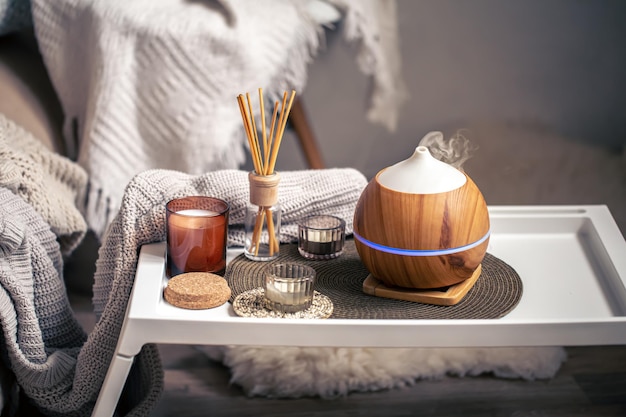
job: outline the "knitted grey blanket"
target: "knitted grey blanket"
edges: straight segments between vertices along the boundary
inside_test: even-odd
[[[0,320],[6,353],[17,382],[27,395],[43,410],[51,415],[73,415],[82,410],[84,415],[90,410],[88,392],[93,374],[89,369],[89,361],[84,358],[79,369],[79,353],[87,337],[79,323],[75,319],[68,300],[62,276],[63,263],[58,242],[48,223],[32,206],[8,189],[0,187]]]
[[[77,372],[89,373],[95,387],[99,388],[115,348],[136,273],[139,248],[144,244],[165,240],[165,203],[171,199],[189,195],[207,195],[222,198],[230,203],[231,208],[228,240],[230,245],[244,245],[243,223],[249,190],[247,172],[232,170],[217,171],[198,176],[165,170],[151,170],[138,174],[126,187],[120,210],[105,233],[96,267],[93,302],[95,312],[99,318],[96,326],[80,354]],[[280,241],[286,243],[297,238],[297,219],[313,214],[331,214],[346,219],[346,232],[352,232],[352,219],[356,203],[367,182],[363,175],[352,169],[329,169],[321,170],[282,172],[279,188],[279,201],[283,210]],[[138,401],[131,415],[144,415],[152,409],[162,389],[162,373],[156,345],[145,345],[135,361],[136,374],[142,384],[130,384],[140,389]],[[90,360],[88,371],[82,367],[81,359]],[[88,395],[95,394],[92,388]]]

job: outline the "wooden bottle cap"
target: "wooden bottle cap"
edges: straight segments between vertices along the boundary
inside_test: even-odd
[[[278,186],[280,179],[280,175],[276,172],[273,174],[265,176],[263,175],[258,175],[253,172],[249,172],[250,196],[250,201],[251,203],[261,207],[269,207],[275,205],[278,200]]]

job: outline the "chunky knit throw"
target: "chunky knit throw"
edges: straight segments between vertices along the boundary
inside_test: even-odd
[[[120,209],[104,236],[96,267],[93,301],[95,313],[99,318],[95,328],[81,353],[83,358],[97,358],[97,364],[91,364],[93,372],[93,384],[99,387],[116,344],[123,322],[126,305],[130,296],[136,271],[139,248],[145,244],[165,240],[165,203],[174,198],[191,195],[205,195],[219,197],[229,202],[231,207],[229,222],[229,245],[244,245],[243,224],[245,207],[249,197],[247,172],[235,170],[222,170],[195,176],[175,171],[161,170],[150,170],[137,175],[126,188]],[[278,198],[282,209],[280,242],[292,242],[297,236],[297,220],[312,214],[332,214],[346,219],[346,232],[352,232],[352,218],[357,200],[367,182],[363,175],[352,169],[329,169],[321,170],[282,172]],[[137,409],[145,412],[154,404],[162,389],[162,374],[157,348],[153,345],[145,345],[135,361],[142,385],[135,385],[144,399]]]
[[[261,86],[269,103],[286,91],[294,89],[301,94],[306,83],[308,65],[321,46],[322,25],[307,11],[308,0],[229,0],[207,1],[153,0],[33,0],[33,21],[40,50],[65,114],[64,136],[70,155],[89,173],[89,193],[84,206],[84,213],[90,227],[100,238],[119,208],[124,188],[135,174],[150,169],[170,169],[197,175],[210,171],[239,168],[245,160],[245,137],[236,97],[249,91],[252,97]],[[398,111],[406,96],[400,70],[394,1],[388,0],[348,1],[332,0],[346,18],[340,28],[349,42],[356,44],[359,66],[372,80],[372,96],[368,112],[370,120],[392,128],[396,123]]]
[[[97,377],[97,371],[90,366],[100,358],[79,358],[79,353],[86,339],[83,329],[75,319],[68,300],[62,276],[63,263],[56,237],[43,217],[31,206],[8,189],[0,186],[0,321],[2,325],[4,348],[7,353],[10,368],[20,386],[36,405],[49,415],[72,415],[81,409],[86,416],[90,408],[89,391],[93,392],[93,378]]]
[[[87,225],[82,215],[77,207],[84,196],[87,183],[87,174],[79,165],[47,148],[31,134],[0,113],[0,185],[12,191],[34,207],[39,212],[58,238],[63,254],[69,254],[82,240],[87,230]]]

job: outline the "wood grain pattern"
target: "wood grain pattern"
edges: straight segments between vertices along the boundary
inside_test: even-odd
[[[437,250],[461,247],[478,241],[488,233],[490,226],[486,202],[475,183],[468,177],[465,185],[449,192],[433,194],[414,194],[397,192],[378,183],[379,173],[364,190],[357,204],[354,219],[354,229],[357,234],[370,241],[390,247],[414,250]],[[488,239],[474,248],[448,255],[432,256],[407,256],[392,254],[373,249],[355,239],[357,250],[364,264],[373,275],[388,285],[409,288],[438,288],[456,284],[470,277],[483,260],[488,244]]]

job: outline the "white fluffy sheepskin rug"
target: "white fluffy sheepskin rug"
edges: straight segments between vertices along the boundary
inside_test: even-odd
[[[447,376],[476,376],[482,374],[492,374],[497,377],[532,380],[552,378],[566,359],[566,351],[560,347],[491,348],[318,348],[283,347],[279,348],[243,346],[198,346],[208,357],[229,367],[231,372],[231,383],[241,386],[247,395],[280,398],[292,398],[316,396],[330,398],[345,396],[352,392],[378,391],[412,385],[421,379],[429,379]]]

